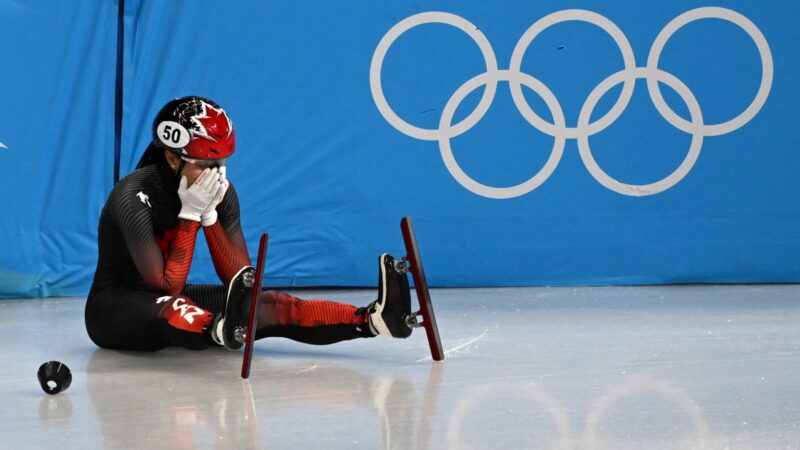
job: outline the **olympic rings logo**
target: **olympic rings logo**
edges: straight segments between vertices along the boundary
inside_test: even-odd
[[[657,194],[674,186],[686,176],[697,160],[705,137],[724,135],[744,126],[757,114],[766,102],[773,81],[773,62],[770,48],[763,34],[748,18],[732,10],[718,7],[702,7],[685,12],[668,23],[657,36],[650,50],[646,66],[638,68],[631,45],[620,29],[606,17],[591,11],[575,9],[558,11],[542,18],[527,29],[514,48],[508,69],[499,69],[493,49],[488,40],[477,27],[462,17],[444,12],[425,12],[408,17],[395,25],[383,36],[374,52],[370,68],[370,85],[372,96],[382,116],[398,131],[416,139],[438,142],[441,155],[448,170],[458,183],[475,194],[492,199],[510,199],[531,192],[547,180],[559,163],[567,139],[575,139],[583,162],[590,174],[603,186],[620,194],[631,196],[644,196]],[[451,96],[442,112],[438,128],[430,129],[413,126],[395,114],[384,95],[381,80],[383,61],[390,47],[403,33],[417,26],[432,23],[443,23],[461,30],[474,40],[483,55],[486,71],[465,82]],[[755,43],[761,59],[761,81],[756,95],[747,108],[736,117],[720,124],[706,124],[696,98],[687,86],[675,76],[658,68],[659,59],[665,45],[675,32],[689,23],[706,18],[717,18],[733,23],[746,32]],[[547,86],[531,75],[520,71],[524,54],[535,38],[547,28],[565,21],[589,22],[607,32],[618,46],[624,60],[624,69],[609,76],[594,88],[585,101],[580,111],[576,127],[568,127],[559,102]],[[499,81],[508,82],[515,106],[528,123],[538,130],[554,138],[552,151],[544,166],[528,180],[512,187],[498,187],[481,184],[464,172],[454,157],[450,140],[474,127],[490,108]],[[680,166],[663,179],[649,184],[625,184],[609,176],[594,159],[589,143],[590,137],[604,130],[618,119],[629,103],[637,79],[645,79],[649,94],[656,109],[667,122],[692,137],[690,148]],[[690,120],[683,119],[671,109],[662,96],[659,83],[664,83],[674,90],[686,104],[690,113]],[[486,88],[475,110],[460,122],[453,124],[453,116],[460,103],[472,92],[482,86]],[[599,119],[591,121],[593,111],[599,100],[611,89],[622,83],[621,95],[609,111]],[[527,102],[522,92],[523,84],[542,98],[550,111],[553,123],[541,118]]]

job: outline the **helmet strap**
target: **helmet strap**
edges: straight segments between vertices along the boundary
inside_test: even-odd
[[[178,181],[180,181],[182,169],[183,169],[185,165],[185,161],[182,159],[180,159],[180,162],[176,172],[176,177]]]

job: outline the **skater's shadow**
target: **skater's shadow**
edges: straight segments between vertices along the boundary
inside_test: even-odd
[[[343,366],[328,356],[319,361],[305,354],[303,363],[282,358],[277,363],[262,362],[249,382],[239,379],[240,358],[230,358],[232,352],[222,351],[191,352],[174,348],[152,353],[101,350],[92,353],[86,368],[87,387],[104,439],[102,445],[108,447],[149,448],[155,443],[163,447],[193,448],[220,445],[226,448],[258,448],[307,443],[311,445],[318,435],[335,436],[351,443],[352,435],[340,435],[339,429],[354,430],[361,442],[372,448],[414,448],[413,435],[408,432],[408,424],[427,419],[420,416],[420,398],[430,394],[432,379],[438,392],[439,377],[430,377],[424,391],[418,390],[408,378],[390,373],[369,374]],[[333,422],[328,419],[338,411],[340,418]]]

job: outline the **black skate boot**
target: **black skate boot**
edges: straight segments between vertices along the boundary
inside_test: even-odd
[[[251,298],[251,289],[254,283],[255,275],[255,269],[250,266],[244,266],[230,282],[224,311],[216,316],[212,329],[212,339],[218,344],[232,350],[237,350],[244,344],[246,336],[246,328]]]
[[[384,335],[399,338],[405,338],[411,335],[412,329],[408,324],[408,320],[412,317],[409,284],[406,273],[399,271],[395,264],[400,265],[400,261],[395,260],[391,255],[384,254],[379,257],[379,270],[378,299],[366,307],[369,314],[369,325],[372,332],[377,335]]]

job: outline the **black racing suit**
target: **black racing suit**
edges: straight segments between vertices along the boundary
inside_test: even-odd
[[[224,309],[227,292],[226,286],[241,268],[251,264],[240,226],[238,197],[232,184],[217,209],[219,219],[212,226],[202,227],[217,274],[224,285],[186,285],[200,223],[178,218],[181,207],[177,177],[164,162],[160,161],[137,170],[120,181],[113,189],[101,213],[98,237],[98,264],[85,309],[85,320],[89,336],[99,347],[134,350],[157,350],[173,345],[194,349],[203,349],[213,344],[209,332],[214,316]],[[267,291],[261,293],[258,304],[256,339],[272,336],[280,336],[312,344],[327,344],[360,337],[371,337],[364,308],[323,300],[302,300],[282,292]]]

